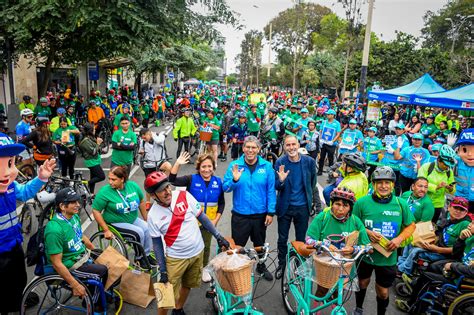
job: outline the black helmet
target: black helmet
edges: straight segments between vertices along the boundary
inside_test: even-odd
[[[396,176],[395,173],[391,167],[387,166],[378,166],[372,174],[371,179],[372,182],[379,180],[389,180],[393,182],[397,181],[396,180]]]
[[[343,160],[346,164],[354,169],[359,171],[361,172],[365,172],[367,167],[365,158],[358,152],[354,153],[350,153],[346,154],[343,156]]]
[[[39,126],[43,124],[51,123],[50,122],[48,117],[37,117],[35,120],[36,125]]]
[[[269,112],[271,112],[275,114],[278,114],[279,113],[279,109],[275,107],[271,107],[269,110]]]

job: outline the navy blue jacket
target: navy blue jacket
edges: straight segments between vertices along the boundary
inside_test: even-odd
[[[313,191],[317,183],[316,167],[315,160],[308,156],[300,154],[300,163],[302,163],[302,169],[304,188],[307,201],[308,213],[313,205]],[[278,194],[277,195],[276,212],[277,216],[284,216],[289,206],[291,190],[290,181],[287,180],[292,175],[290,171],[286,180],[282,183],[279,179],[278,174],[275,175],[275,188]],[[274,166],[277,171],[281,165],[285,165],[285,170],[287,172],[290,161],[286,153],[277,160]]]

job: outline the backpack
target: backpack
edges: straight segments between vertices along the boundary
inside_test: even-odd
[[[435,167],[435,162],[431,162],[428,168],[427,173],[427,177],[429,177],[429,176],[433,171]],[[447,178],[449,179],[451,176],[451,169],[449,169],[447,173]],[[457,166],[455,166],[454,170],[454,174],[456,177],[457,173]]]
[[[31,236],[29,240],[27,245],[26,258],[26,263],[28,267],[36,265],[35,271],[35,275],[39,276],[44,273],[43,268],[45,264],[45,253],[44,234],[45,226],[39,228],[37,232]]]

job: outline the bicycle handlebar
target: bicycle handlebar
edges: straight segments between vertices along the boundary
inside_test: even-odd
[[[52,175],[51,177],[50,175],[50,180],[59,180],[65,182],[84,183],[84,179],[79,180],[67,178],[68,177],[63,177]]]
[[[363,255],[367,253],[373,249],[374,248],[370,245],[363,246],[356,255],[356,256],[352,258],[338,257],[337,257],[332,254],[336,252],[337,251],[332,251],[325,245],[321,241],[317,241],[315,244],[311,245],[307,245],[308,250],[309,249],[315,249],[319,250],[321,249],[329,254],[331,258],[339,262],[354,262],[360,258]]]
[[[269,243],[265,243],[263,246],[259,246],[254,248],[241,248],[228,250],[227,253],[230,255],[234,253],[236,253],[249,256],[251,259],[256,258],[258,261],[258,263],[263,263],[267,260],[269,253]],[[263,253],[263,255],[259,258],[257,258],[261,253]]]

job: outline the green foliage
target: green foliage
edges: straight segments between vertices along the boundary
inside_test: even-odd
[[[227,81],[228,85],[234,85],[238,83],[238,75],[236,73],[232,73],[227,76]]]
[[[236,58],[239,64],[240,76],[243,85],[251,84],[258,82],[258,72],[261,66],[261,54],[263,46],[262,42],[263,40],[263,35],[261,31],[251,30],[244,35],[244,39],[241,44],[241,52]]]

